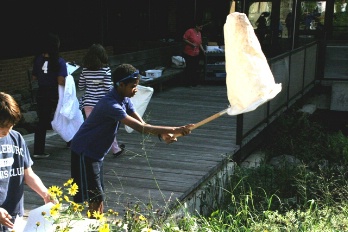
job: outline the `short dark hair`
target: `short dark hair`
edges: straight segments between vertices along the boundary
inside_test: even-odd
[[[140,78],[140,76],[138,75],[133,77],[136,77],[123,80],[125,78],[137,72],[137,69],[133,66],[130,64],[120,64],[112,73],[112,80],[115,88],[120,83],[118,82],[122,82],[125,84],[131,83]]]
[[[58,35],[52,33],[48,33],[42,36],[41,45],[40,43],[41,48],[39,54],[37,55],[41,57],[42,53],[48,53],[49,55],[48,69],[54,71],[52,72],[57,72],[60,70],[59,57],[60,40]],[[46,60],[42,60],[42,66],[45,61]]]
[[[15,125],[19,122],[22,116],[20,110],[20,108],[18,104],[12,96],[4,92],[0,92],[0,127],[14,126]]]

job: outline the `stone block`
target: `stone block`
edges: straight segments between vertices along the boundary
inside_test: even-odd
[[[341,111],[348,111],[348,82],[336,81],[332,83],[332,87],[331,102],[330,110]]]

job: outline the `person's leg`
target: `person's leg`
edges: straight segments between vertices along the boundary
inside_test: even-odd
[[[13,231],[11,230],[7,227],[3,225],[0,224],[0,232],[6,232]]]
[[[95,183],[98,185],[94,188],[96,188],[95,194],[94,196],[92,192],[92,198],[90,198],[88,211],[92,213],[92,215],[94,211],[101,213],[105,212],[104,211],[103,200],[104,202],[104,187],[103,168],[103,163],[102,161],[100,162],[94,162],[93,165],[94,174],[98,173],[100,174],[95,177],[99,177]],[[93,216],[90,218],[94,218]]]
[[[191,81],[192,85],[193,86],[197,86],[199,84],[200,80],[200,67],[199,69],[200,56],[196,56],[192,57],[192,78],[191,76],[192,82]]]
[[[87,197],[87,185],[85,172],[84,161],[83,157],[76,153],[72,151],[71,152],[71,178],[73,178],[73,181],[78,185],[78,189],[79,191],[73,197],[75,203],[83,203],[83,202],[88,200]]]
[[[40,90],[38,91],[37,100],[37,112],[39,120],[35,130],[34,139],[34,157],[42,155],[42,158],[45,151],[45,140],[46,136],[47,124],[50,123],[51,113],[50,102],[49,97],[46,93],[47,91]]]
[[[121,149],[118,144],[116,137],[115,138],[111,146],[111,151],[112,149],[113,154],[117,153],[121,151]]]
[[[92,106],[84,106],[85,117],[88,118],[88,117],[92,111],[94,107]]]
[[[86,170],[87,190],[89,205],[89,212],[93,214],[94,210],[98,212],[103,213],[104,190],[103,175],[103,161],[98,161],[91,159],[87,157],[84,157],[85,164]]]
[[[111,149],[114,156],[119,156],[123,154],[125,150],[125,146],[126,145],[122,144],[119,145],[117,141],[116,136],[111,146]]]
[[[184,76],[183,74],[182,84],[185,86],[189,86],[193,84],[193,80],[195,71],[195,58],[191,56],[185,55],[184,57],[186,64],[186,66],[184,70]]]

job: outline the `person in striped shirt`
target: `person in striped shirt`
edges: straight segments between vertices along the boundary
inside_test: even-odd
[[[95,105],[113,86],[111,78],[111,70],[108,64],[108,56],[106,51],[104,47],[100,44],[94,44],[90,46],[90,47],[83,60],[83,69],[80,75],[78,86],[79,90],[84,90],[84,94],[82,98],[82,107],[85,114],[86,120],[92,112]],[[118,145],[116,137],[112,145],[112,151],[115,156],[120,156],[123,152],[125,147],[124,144]]]

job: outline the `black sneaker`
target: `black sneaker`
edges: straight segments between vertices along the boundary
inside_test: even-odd
[[[122,149],[118,152],[116,153],[113,153],[114,157],[116,157],[122,155],[125,151],[125,146],[126,145],[122,144],[118,146],[120,147],[118,148]]]
[[[40,159],[43,158],[47,158],[51,155],[48,153],[43,153],[41,154],[34,154],[33,157],[36,158]]]

